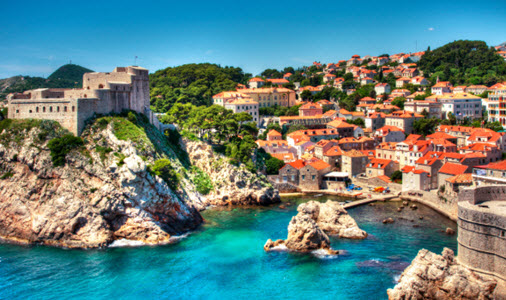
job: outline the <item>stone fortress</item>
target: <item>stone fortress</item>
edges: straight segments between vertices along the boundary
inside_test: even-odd
[[[458,212],[458,261],[476,272],[494,277],[498,282],[501,297],[506,297],[506,186],[502,185],[482,185],[475,187],[461,188],[459,193]]]
[[[46,119],[56,121],[75,135],[81,135],[87,120],[98,114],[120,113],[124,110],[132,110],[146,115],[152,124],[159,128],[158,120],[150,109],[149,80],[148,70],[137,66],[116,67],[113,72],[108,73],[96,72],[83,74],[83,89],[56,89],[42,88],[8,95],[8,118],[15,119]]]

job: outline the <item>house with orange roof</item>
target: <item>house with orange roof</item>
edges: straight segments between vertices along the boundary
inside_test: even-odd
[[[241,93],[243,93],[251,97],[255,101],[259,103],[260,107],[282,106],[286,107],[290,107],[295,105],[296,99],[296,95],[295,91],[287,88],[279,87],[269,87],[265,88],[259,88],[241,89]]]
[[[385,124],[389,126],[394,126],[399,128],[403,130],[407,134],[413,133],[413,126],[414,122],[425,117],[423,115],[404,110],[398,110],[400,111],[395,111],[385,117]]]
[[[395,99],[397,97],[406,97],[410,95],[412,93],[409,90],[405,89],[394,89],[390,95],[390,98]]]
[[[451,93],[452,91],[451,89],[453,86],[450,82],[446,81],[438,81],[431,89],[431,93],[437,95],[442,95],[446,93]]]
[[[357,138],[355,137],[347,137],[341,138],[338,142],[339,147],[344,151],[348,151],[353,149],[360,150],[371,150],[375,148],[375,143],[374,139],[368,137],[362,136]]]
[[[438,132],[443,132],[448,134],[457,138],[457,146],[463,146],[467,145],[467,140],[468,138],[475,129],[476,128],[464,126],[446,125],[439,125],[437,129],[435,130]]]
[[[290,82],[289,81],[285,79],[267,79],[267,82],[271,82],[273,86],[274,85],[278,85],[276,86],[281,87],[285,84]]]
[[[376,93],[376,95],[388,94],[391,92],[391,88],[389,84],[387,83],[377,83],[374,89]]]
[[[327,74],[323,76],[323,82],[326,83],[334,81],[334,80],[336,77],[336,75],[332,74]]]
[[[426,86],[430,85],[430,83],[425,77],[421,76],[416,76],[412,78],[411,79],[410,83],[414,85],[422,86]]]
[[[350,137],[354,136],[354,131],[355,129],[354,125],[350,124],[345,121],[341,119],[337,119],[335,120],[330,122],[326,124],[327,128],[336,130],[338,133],[340,138],[341,137]]]
[[[484,85],[472,85],[466,88],[466,90],[467,93],[472,93],[475,95],[479,95],[483,93],[488,90],[488,87]]]
[[[506,159],[498,162],[490,163],[486,165],[479,166],[475,166],[473,172],[473,179],[478,183],[501,184],[506,184]]]
[[[283,79],[287,80],[288,82],[290,80],[292,75],[294,74],[291,73],[287,73],[283,75]]]
[[[463,85],[459,86],[457,86],[453,87],[453,91],[452,92],[456,94],[457,93],[465,93],[467,88],[467,86]]]
[[[432,145],[430,141],[422,140],[416,140],[412,139],[410,140],[406,140],[402,142],[397,143],[396,146],[395,156],[395,160],[399,162],[400,169],[407,165],[414,166],[417,160],[428,152],[433,150]]]
[[[442,115],[442,104],[441,102],[426,100],[411,100],[413,101],[408,101],[404,103],[404,109],[407,111],[419,114],[426,114],[430,118],[436,118],[441,119]]]
[[[272,141],[257,140],[256,143],[258,147],[263,149],[266,152],[272,155],[282,153],[292,153],[295,158],[298,157],[296,148],[292,147],[293,146],[288,145],[288,142],[283,140],[270,140]]]
[[[426,171],[430,175],[431,181],[430,185],[430,189],[437,189],[438,187],[437,177],[437,173],[444,163],[443,159],[444,157],[444,153],[429,151],[422,157],[417,160],[415,165],[416,169],[420,169]]]
[[[455,198],[457,197],[461,187],[468,187],[472,185],[473,183],[473,177],[471,173],[466,173],[462,174],[456,175],[446,179],[445,186],[445,190],[444,194],[448,195],[450,197]]]
[[[480,97],[467,93],[461,93],[459,94],[448,94],[437,96],[437,101],[442,102],[442,113],[445,118],[449,118],[449,114],[451,113],[459,120],[466,118],[473,120],[482,117],[482,100]]]
[[[419,75],[419,72],[417,68],[406,68],[408,69],[404,69],[402,73],[402,76],[406,78],[411,78],[415,77]]]
[[[261,78],[257,77],[253,77],[255,78],[250,79],[248,83],[249,88],[258,88],[262,87],[265,83],[265,81]]]
[[[491,143],[487,143],[477,142],[478,143],[471,144],[467,146],[461,147],[459,150],[461,154],[477,153],[481,153],[482,154],[486,157],[485,162],[487,163],[496,162],[502,159],[502,152],[495,144]]]
[[[235,113],[238,113],[245,112],[252,116],[252,121],[256,123],[259,121],[259,103],[248,97],[249,98],[242,98],[229,101],[224,105],[225,109],[227,109],[231,110]]]
[[[362,60],[359,55],[354,55],[351,57],[352,58],[348,60],[346,65],[349,66],[355,65],[359,65],[362,61]]]
[[[352,150],[343,152],[341,158],[341,168],[342,172],[347,172],[351,176],[355,176],[359,174],[364,173],[367,165],[369,161],[367,155],[360,151],[354,149]]]
[[[359,104],[365,104],[367,105],[372,104],[372,105],[377,103],[376,99],[369,97],[364,97],[359,100]]]
[[[445,181],[449,178],[454,176],[466,173],[471,173],[471,168],[467,166],[461,164],[457,164],[448,162],[442,166],[438,172],[438,186],[440,187],[445,185]]]
[[[496,132],[490,129],[484,128],[476,128],[471,131],[471,135],[467,137],[465,145],[470,145],[474,143],[490,143],[494,144],[501,150],[505,153],[506,147],[506,138],[504,132]]]
[[[370,178],[381,176],[386,176],[390,177],[395,170],[395,164],[393,160],[384,159],[372,158],[366,166],[366,176]]]
[[[385,125],[374,132],[374,137],[378,140],[382,142],[403,142],[406,136],[404,132],[401,128],[394,126],[389,125]]]
[[[314,159],[310,161],[297,160],[286,164],[280,169],[278,177],[278,182],[287,183],[297,186],[302,190],[316,191],[320,189],[322,184],[322,176],[331,170],[331,166],[320,159]]]
[[[411,166],[406,166],[401,169],[402,173],[402,191],[417,191],[415,190],[423,191],[427,191],[431,189],[431,177],[429,173],[424,170],[420,169],[416,169],[415,167]]]
[[[283,183],[288,183],[298,187],[299,183],[299,170],[305,166],[305,162],[304,161],[299,159],[295,161],[287,163],[279,170],[277,183],[278,182]]]
[[[380,112],[371,112],[373,113],[368,113],[364,120],[365,122],[365,127],[370,129],[374,131],[384,126],[385,124],[385,120],[386,116],[384,113]]]
[[[323,109],[322,104],[309,102],[299,107],[299,116],[311,116],[322,115],[323,113]]]
[[[282,134],[277,131],[273,129],[272,129],[267,133],[266,138],[266,140],[269,141],[278,141],[282,140]]]
[[[287,141],[291,146],[294,142],[296,137],[304,136],[308,137],[311,142],[316,143],[321,140],[324,139],[336,139],[340,137],[338,130],[331,128],[325,128],[323,129],[313,129],[301,130],[295,131],[287,135]]]
[[[282,152],[280,153],[272,153],[270,154],[271,156],[283,161],[286,163],[292,162],[296,160],[296,158],[293,153],[287,152]]]

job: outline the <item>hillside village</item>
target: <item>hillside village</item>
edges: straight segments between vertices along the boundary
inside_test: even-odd
[[[417,65],[425,52],[376,56],[353,55],[350,59],[326,64],[315,62],[301,74],[306,79],[318,76],[323,78],[323,84],[301,86],[300,82],[293,82],[293,73],[284,73],[281,78],[255,77],[249,80],[248,86],[239,84],[236,90],[223,92],[213,96],[213,103],[231,109],[234,113],[248,112],[266,138],[255,141],[258,147],[285,163],[277,173],[268,178],[282,191],[325,191],[344,192],[351,183],[371,188],[358,194],[370,194],[374,187],[390,187],[386,190],[408,191],[413,190],[432,191],[445,198],[455,198],[460,186],[472,185],[473,180],[492,183],[503,183],[506,165],[502,160],[506,151],[506,136],[501,126],[506,126],[506,81],[490,85],[453,85],[448,81],[432,80]],[[358,88],[368,85],[372,90],[368,96],[361,97],[353,110],[347,109],[334,98],[317,100],[312,97],[330,87],[348,95],[356,93]],[[298,107],[298,115],[266,115],[266,107]],[[495,48],[499,55],[504,54],[505,46],[499,46]],[[350,76],[355,84],[349,85]]]

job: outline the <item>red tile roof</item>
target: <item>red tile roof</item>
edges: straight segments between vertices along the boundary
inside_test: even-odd
[[[439,173],[449,174],[453,175],[457,175],[465,173],[469,167],[464,165],[447,162],[447,163],[444,164],[439,171]]]

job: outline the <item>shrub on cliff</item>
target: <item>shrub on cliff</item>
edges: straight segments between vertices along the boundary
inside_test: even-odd
[[[196,189],[200,194],[207,195],[213,188],[213,186],[212,181],[208,175],[200,169],[198,167],[192,166],[190,171],[194,174],[193,181],[195,183]]]
[[[84,144],[83,140],[79,137],[74,136],[70,134],[67,134],[62,137],[53,139],[48,142],[48,147],[51,152],[51,156],[53,164],[55,167],[59,166],[63,166],[65,163],[65,157],[71,150],[76,149],[80,147]]]
[[[151,174],[156,175],[162,178],[169,186],[173,190],[177,189],[179,183],[179,179],[178,175],[172,166],[168,159],[159,159],[155,161],[154,166],[148,166],[148,170]]]

